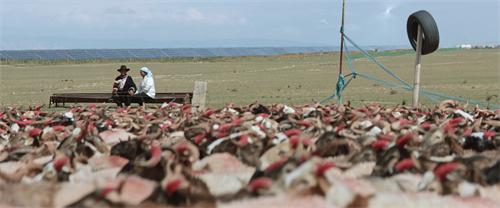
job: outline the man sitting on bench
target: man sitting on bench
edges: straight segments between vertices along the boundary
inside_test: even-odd
[[[119,69],[116,70],[120,72],[120,75],[116,77],[113,85],[112,98],[117,104],[120,108],[121,107],[125,104],[125,106],[129,106],[132,100],[131,101],[131,96],[134,95],[134,94],[136,90],[136,86],[132,78],[126,74],[131,69],[127,68],[124,64]]]

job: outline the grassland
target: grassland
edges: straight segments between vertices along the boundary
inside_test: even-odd
[[[130,62],[90,63],[73,64],[69,63],[60,64],[26,64],[2,63],[0,70],[0,105],[24,105],[47,104],[51,93],[78,92],[107,92],[111,90],[112,81],[117,74],[116,70],[122,63],[132,68],[130,72],[137,84],[140,80],[138,70],[142,66],[147,66],[154,72],[157,92],[182,91],[191,91],[195,80],[204,80],[208,82],[208,106],[219,107],[230,102],[247,105],[251,102],[301,104],[316,102],[328,96],[333,92],[338,74],[338,53],[329,54],[295,55],[264,57],[221,58],[197,60]],[[500,49],[477,49],[475,50],[443,50],[423,57],[422,76],[422,88],[465,98],[500,103]],[[348,87],[345,92],[345,99],[356,105],[371,102],[393,105],[405,102],[409,104],[411,100],[411,93],[383,87],[358,77]],[[398,54],[388,53],[379,55],[378,59],[404,79],[411,83],[413,78],[414,53],[403,52]],[[365,58],[357,58],[354,62],[357,70],[388,80],[393,80],[376,66]],[[424,98],[423,102],[428,105],[430,101]]]

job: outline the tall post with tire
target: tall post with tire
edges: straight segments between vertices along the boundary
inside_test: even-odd
[[[426,55],[431,53],[437,50],[439,46],[439,33],[436,22],[430,13],[424,10],[422,10],[414,13],[409,16],[407,23],[407,32],[409,40],[413,48],[416,52],[416,57],[414,75],[413,95],[412,102],[414,108],[419,107],[420,81],[421,55]]]

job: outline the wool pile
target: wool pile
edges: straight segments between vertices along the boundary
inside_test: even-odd
[[[130,207],[134,206],[165,207],[410,207],[500,207],[500,112],[466,105],[452,101],[445,101],[432,108],[411,108],[403,106],[386,106],[372,104],[357,108],[338,104],[291,106],[283,104],[265,105],[254,103],[247,106],[228,105],[219,109],[196,109],[188,104],[166,103],[160,106],[117,108],[104,105],[90,105],[69,108],[62,112],[47,112],[38,107],[23,108],[2,107],[0,114],[0,207]]]

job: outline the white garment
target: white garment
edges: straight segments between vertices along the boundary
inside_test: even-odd
[[[146,77],[148,76],[144,77],[136,92],[136,94],[139,94],[143,92],[147,94],[149,97],[154,98],[155,98],[155,90],[154,81],[152,77]]]
[[[121,79],[117,80],[119,84],[119,90],[123,90],[125,84],[127,79],[128,75],[127,75]]]

